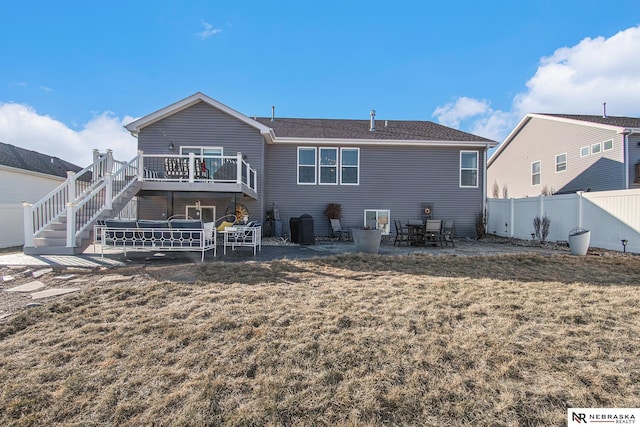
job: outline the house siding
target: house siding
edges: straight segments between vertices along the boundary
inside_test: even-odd
[[[235,155],[239,152],[246,156],[246,160],[257,172],[257,195],[264,194],[264,139],[258,130],[204,102],[200,102],[141,129],[138,138],[138,148],[146,154],[180,154],[180,146],[223,147],[225,155]],[[216,216],[222,216],[234,199],[234,194],[182,193],[174,197],[167,215],[184,214],[184,206],[200,200],[201,205],[216,205]],[[236,200],[246,206],[252,219],[264,218],[263,202],[237,195]],[[152,217],[151,211],[154,207],[155,201],[150,202],[147,197],[143,197],[139,205],[139,218]],[[168,150],[171,143],[176,147],[173,151]]]
[[[389,209],[391,217],[391,234],[395,233],[394,220],[422,219],[422,203],[433,204],[433,219],[453,219],[458,236],[475,237],[475,217],[482,209],[484,180],[482,176],[483,150],[478,149],[479,179],[477,188],[459,188],[460,151],[470,149],[462,147],[439,147],[361,146],[355,143],[344,145],[329,145],[335,147],[360,148],[360,185],[297,185],[297,147],[302,146],[314,147],[316,145],[290,145],[276,144],[267,146],[267,158],[276,166],[268,168],[266,175],[268,192],[265,197],[266,205],[270,207],[276,202],[285,229],[288,233],[290,218],[309,213],[314,219],[315,235],[325,236],[329,234],[328,222],[323,213],[327,203],[338,203],[342,205],[343,216],[341,222],[344,226],[355,227],[363,226],[364,209]]]
[[[628,162],[629,170],[628,168],[629,178],[629,188],[640,188],[640,182],[635,183],[636,177],[636,164],[640,163],[640,134],[633,134],[628,136]]]
[[[567,193],[581,190],[600,191],[625,188],[625,173],[623,161],[623,136],[614,131],[590,126],[543,119],[533,117],[511,141],[509,146],[492,161],[488,169],[488,185],[490,190],[487,196],[492,197],[491,188],[497,183],[501,197],[503,186],[507,187],[509,197],[539,196],[545,188],[554,193],[558,192]],[[581,148],[597,143],[602,143],[610,138],[614,141],[613,149],[581,158]],[[531,164],[536,161],[541,161],[541,185],[531,186]],[[555,168],[555,156],[563,153],[567,154],[567,171],[556,173]]]
[[[0,187],[0,203],[14,203],[19,204],[23,202],[34,203],[40,199],[65,181],[63,178],[10,168],[0,167],[0,181],[3,183]]]

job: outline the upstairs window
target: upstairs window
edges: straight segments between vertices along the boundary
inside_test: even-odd
[[[603,149],[604,151],[608,151],[613,149],[613,141],[612,139],[603,142]]]
[[[460,170],[459,187],[469,187],[478,188],[478,158],[479,156],[477,151],[460,151]]]
[[[596,143],[591,146],[591,152],[592,154],[596,154],[601,152],[601,143]]]
[[[580,153],[580,157],[585,157],[589,156],[591,152],[590,151],[590,146],[584,146],[586,147],[582,147]]]
[[[319,148],[320,157],[319,161],[320,163],[320,175],[319,184],[329,184],[338,185],[338,148]]]
[[[567,170],[567,153],[562,153],[564,154],[556,155],[555,160],[556,169],[556,173],[561,172],[563,172]]]
[[[341,148],[341,164],[340,183],[344,185],[359,185],[359,148]]]
[[[531,185],[533,186],[540,185],[541,181],[541,163],[540,161],[536,161],[531,164]]]
[[[315,147],[298,147],[297,163],[298,167],[297,166],[298,175],[297,180],[298,184],[316,184],[316,156],[317,152]]]

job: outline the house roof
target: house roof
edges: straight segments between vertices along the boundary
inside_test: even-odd
[[[255,128],[266,137],[268,142],[287,143],[324,140],[328,143],[336,143],[344,141],[366,143],[459,143],[478,144],[494,147],[498,142],[427,121],[376,120],[376,131],[370,131],[370,120],[364,120],[288,118],[277,118],[273,121],[269,118],[250,118],[209,97],[200,91],[186,98],[132,122],[125,126],[135,137],[143,128],[200,102],[206,103]]]
[[[630,117],[611,116],[587,115],[557,114],[548,114],[537,114],[541,116],[547,116],[568,119],[598,124],[624,128],[640,128],[640,118]]]
[[[578,124],[606,129],[621,133],[640,133],[640,118],[615,116],[587,115],[563,114],[541,113],[527,113],[491,156],[487,162],[489,167],[525,126],[534,118],[546,120],[553,120],[561,122]]]
[[[13,145],[0,142],[0,165],[50,175],[67,178],[67,171],[72,171],[76,172],[81,170],[81,167],[65,161],[57,157],[44,154],[31,150],[24,149]]]
[[[198,92],[190,96],[161,109],[136,120],[124,126],[132,135],[136,136],[141,129],[200,102],[203,102],[255,128],[264,134],[269,133],[269,128],[264,126],[257,122],[225,105],[215,100],[200,92]]]
[[[277,118],[273,121],[269,118],[260,117],[255,120],[272,129],[276,141],[284,139],[320,139],[343,140],[367,140],[383,142],[398,141],[475,142],[487,143],[495,145],[495,141],[428,121],[379,120],[375,120],[375,131],[370,131],[370,120],[324,119],[290,118]]]

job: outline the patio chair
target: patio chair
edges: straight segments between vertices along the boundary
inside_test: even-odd
[[[332,237],[344,241],[350,240],[350,236],[349,229],[342,227],[339,219],[330,219],[331,229],[332,233]]]
[[[408,231],[408,227],[407,226],[403,226],[399,220],[394,220],[394,223],[396,231],[395,238],[393,244],[395,245],[397,242],[399,246],[402,242],[410,243]]]
[[[455,244],[454,240],[455,236],[455,231],[454,224],[453,220],[445,220],[442,227],[442,239],[447,247],[450,242],[452,244],[455,249]]]
[[[441,230],[442,226],[442,220],[427,220],[425,227],[425,236],[424,238],[425,244],[432,244],[437,246],[438,242],[440,245],[442,248],[442,234]]]

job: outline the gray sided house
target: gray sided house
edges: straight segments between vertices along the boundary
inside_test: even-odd
[[[475,236],[475,218],[483,211],[486,197],[486,153],[497,142],[427,121],[376,120],[373,110],[369,120],[308,119],[274,117],[250,118],[201,93],[189,97],[125,126],[138,140],[138,148],[142,153],[144,176],[138,195],[138,217],[142,219],[158,219],[187,214],[218,218],[227,213],[232,213],[265,223],[275,204],[283,224],[283,233],[289,233],[289,220],[307,214],[313,216],[316,236],[329,235],[329,224],[323,213],[328,203],[342,204],[342,225],[350,227],[372,226],[384,228],[386,233],[394,233],[393,220],[421,219],[425,205],[431,205],[433,219],[454,219],[457,236]],[[171,180],[171,169],[176,167],[167,156],[191,156],[185,162],[198,165],[189,180]]]
[[[489,197],[493,197],[493,187],[497,187],[499,197],[503,197],[505,188],[508,196],[517,198],[547,194],[571,193],[578,191],[598,191],[640,188],[640,118],[604,116],[553,114],[527,114],[498,148],[488,161],[488,179]]]

